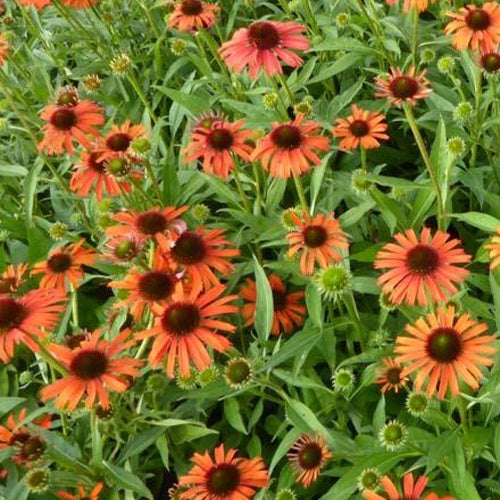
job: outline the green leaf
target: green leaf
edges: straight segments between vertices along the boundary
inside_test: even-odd
[[[25,401],[26,401],[26,398],[14,397],[1,397],[0,400],[0,415],[6,414],[7,413],[11,411],[11,410]]]
[[[257,295],[255,315],[255,329],[262,340],[267,340],[271,331],[274,310],[272,290],[266,275],[254,254],[253,258],[254,262],[254,270],[256,281]]]
[[[332,77],[337,74],[347,69],[357,63],[360,57],[352,54],[345,54],[336,60],[330,65],[326,65],[307,83],[311,84],[320,82]]]
[[[168,443],[166,437],[162,435],[156,439],[155,444],[157,448],[163,463],[166,469],[170,468],[169,460],[169,456]]]
[[[498,467],[500,468],[500,423],[498,423],[495,429],[494,438],[494,450],[496,462]]]
[[[132,439],[124,448],[117,462],[122,462],[135,455],[137,455],[150,446],[160,436],[166,432],[164,428],[160,427],[156,427],[148,430],[139,434]]]
[[[137,476],[123,468],[111,464],[103,460],[102,464],[107,472],[112,483],[126,491],[132,491],[148,499],[153,500],[153,496],[149,489],[146,486]]]
[[[321,297],[319,291],[317,287],[313,282],[309,282],[306,288],[305,295],[307,310],[310,319],[314,326],[322,330],[323,326],[323,319],[322,302]]]
[[[40,155],[35,161],[33,166],[24,180],[24,196],[26,204],[25,212],[25,216],[26,224],[30,227],[33,223],[32,219],[33,213],[33,209],[35,204],[36,194],[38,179],[40,173],[44,165],[43,159]]]
[[[194,116],[200,115],[202,112],[210,109],[210,103],[209,99],[196,96],[191,93],[182,92],[182,91],[170,88],[167,88],[159,86],[153,86],[161,92],[169,97],[176,103],[183,107],[187,110]]]
[[[465,212],[467,213],[456,214],[452,214],[452,216],[470,225],[480,229],[487,232],[494,233],[496,228],[500,226],[500,221],[494,217],[490,215],[478,212]]]
[[[19,176],[23,177],[28,174],[28,170],[24,167],[20,165],[10,164],[0,164],[0,176],[13,177],[19,177]]]
[[[233,428],[242,433],[246,435],[248,434],[240,412],[240,408],[238,402],[235,398],[226,398],[224,401],[224,413],[229,423]]]
[[[427,453],[427,462],[426,475],[432,471],[442,460],[453,452],[455,448],[455,445],[458,439],[458,425],[455,429],[444,432],[433,442]]]
[[[398,203],[394,200],[390,198],[379,190],[375,188],[371,188],[370,194],[378,207],[383,218],[392,232],[397,225],[400,229],[404,229],[406,225],[406,216]]]
[[[382,394],[373,415],[373,432],[376,437],[384,425],[386,420],[385,403],[385,398],[383,394]]]

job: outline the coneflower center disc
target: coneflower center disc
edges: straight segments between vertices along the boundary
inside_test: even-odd
[[[458,334],[453,328],[442,327],[440,328],[434,329],[428,338],[426,347],[428,355],[434,360],[443,363],[450,363],[456,360],[462,351],[462,343]]]
[[[88,168],[98,173],[103,173],[105,170],[105,162],[96,160],[99,156],[99,154],[97,153],[91,153],[88,158],[87,163]]]
[[[177,263],[184,265],[192,265],[202,261],[206,254],[206,245],[202,238],[198,234],[186,231],[179,236],[171,250],[171,253]]]
[[[97,350],[87,349],[77,353],[71,362],[70,366],[70,370],[80,378],[86,380],[97,378],[104,374],[106,372],[108,365],[108,357],[102,352]]]
[[[245,382],[249,377],[251,373],[251,370],[248,362],[241,360],[237,360],[229,363],[227,367],[227,371],[226,374],[229,379],[233,383],[237,384]]]
[[[400,379],[401,369],[399,368],[393,367],[395,368],[391,368],[387,369],[386,374],[386,378],[388,382],[394,385],[396,385],[400,383]]]
[[[13,433],[8,443],[9,446],[20,445],[21,445],[30,439],[31,435],[27,432],[22,431]]]
[[[167,228],[167,221],[163,214],[154,211],[152,212],[146,212],[138,216],[136,224],[139,230],[143,233],[147,235],[153,235],[165,231]]]
[[[212,148],[218,151],[223,151],[229,149],[232,145],[234,141],[233,134],[229,130],[222,128],[216,129],[210,132],[207,137],[208,142]]]
[[[277,147],[281,149],[290,150],[295,149],[299,147],[301,143],[303,138],[300,129],[294,126],[285,124],[277,127],[271,134],[271,140]]]
[[[203,6],[201,1],[197,0],[184,0],[181,5],[181,12],[185,15],[191,16],[195,16],[201,14],[203,10]]]
[[[69,130],[77,124],[78,119],[76,114],[73,109],[64,107],[58,109],[51,115],[50,119],[50,123],[56,128],[60,130]]]
[[[48,258],[47,265],[50,270],[55,273],[63,273],[68,270],[71,266],[72,261],[70,256],[66,254],[62,253],[57,253]]]
[[[131,138],[125,133],[115,133],[110,136],[106,141],[107,146],[112,150],[118,152],[123,152],[127,150],[131,142]]]
[[[279,290],[272,290],[273,301],[274,305],[274,311],[280,311],[284,309],[285,309],[287,300],[286,299],[286,295],[283,291]]]
[[[407,76],[403,75],[395,78],[392,81],[389,85],[392,94],[397,98],[404,99],[413,97],[419,90],[419,86],[418,81],[414,78]]]
[[[137,252],[137,246],[134,240],[125,240],[118,243],[114,249],[114,254],[118,259],[122,259],[126,260],[132,258]]]
[[[41,456],[45,450],[46,446],[44,441],[40,438],[36,436],[30,436],[23,444],[19,453],[22,458],[26,460],[35,460]]]
[[[259,22],[252,23],[248,29],[248,36],[251,42],[260,50],[268,50],[276,47],[280,45],[281,39],[278,31],[271,23],[259,21]]]
[[[469,12],[465,18],[465,21],[468,27],[474,31],[478,31],[485,30],[490,26],[491,22],[490,16],[486,10],[482,9],[476,9]]]
[[[486,71],[491,72],[495,72],[499,70],[500,70],[500,54],[494,53],[490,53],[483,55],[481,60],[482,64],[482,65]]]
[[[365,120],[354,120],[350,125],[350,130],[352,134],[356,137],[362,137],[368,134],[369,130],[369,126]]]
[[[439,266],[440,260],[438,252],[433,248],[427,245],[419,244],[409,250],[406,257],[407,264],[410,272],[418,274],[427,274],[435,270]]]
[[[9,328],[18,326],[22,321],[25,317],[27,313],[25,306],[14,298],[7,297],[3,298],[0,298],[0,331]]]
[[[75,334],[66,336],[64,340],[64,344],[71,349],[74,349],[80,346],[81,342],[87,340],[87,335],[86,335],[82,333],[80,334]]]
[[[146,273],[139,278],[138,284],[138,288],[141,295],[148,300],[158,301],[165,299],[170,296],[173,291],[174,287],[173,279],[169,273],[161,271],[152,271]]]
[[[162,325],[165,330],[177,335],[182,335],[190,333],[196,329],[200,322],[201,318],[199,309],[195,304],[180,302],[176,302],[168,307],[164,312],[161,321]]]
[[[322,246],[327,240],[327,233],[325,229],[321,226],[311,225],[304,228],[302,232],[304,240],[305,245],[311,248],[316,248]]]
[[[320,466],[322,461],[323,455],[321,447],[315,443],[309,443],[304,445],[298,454],[298,460],[301,467],[305,469],[314,469]]]
[[[237,467],[235,465],[227,464],[220,464],[210,470],[207,475],[207,490],[213,495],[225,496],[230,494],[238,487],[240,479],[240,474]]]

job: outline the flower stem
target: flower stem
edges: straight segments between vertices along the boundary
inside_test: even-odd
[[[31,335],[31,338],[37,345],[39,349],[39,354],[42,359],[49,365],[63,375],[68,375],[68,370],[55,358],[39,340],[35,337]]]
[[[290,87],[289,87],[285,77],[281,74],[277,74],[277,79],[280,81],[281,85],[284,89],[290,102],[290,104],[292,107],[295,101],[293,93],[291,91]]]
[[[368,171],[367,170],[367,154],[366,149],[361,146],[360,147],[360,153],[361,167],[364,172]]]
[[[148,112],[152,120],[156,124],[157,118],[140,85],[134,73],[130,71],[127,75],[128,80],[132,86]]]
[[[308,212],[309,214],[309,208],[304,189],[301,179],[299,175],[293,174],[293,178],[294,182],[300,202],[304,210]]]
[[[233,172],[238,191],[243,204],[246,211],[250,214],[252,214],[252,210],[250,202],[244,191],[240,176],[239,175],[239,167],[236,161],[235,160]]]
[[[412,57],[413,65],[417,67],[417,61],[418,39],[418,33],[419,17],[419,13],[417,8],[415,6],[414,11],[413,25],[412,36]]]
[[[78,292],[76,288],[72,285],[70,286],[71,292],[71,305],[72,313],[73,327],[78,328],[79,324],[78,303]]]

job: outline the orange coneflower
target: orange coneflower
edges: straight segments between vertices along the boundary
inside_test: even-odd
[[[179,485],[189,487],[180,496],[184,499],[209,500],[249,500],[254,496],[256,489],[266,487],[269,482],[268,472],[260,456],[250,459],[236,457],[237,450],[230,449],[226,452],[222,443],[214,451],[215,461],[207,451],[202,455],[196,452],[191,459],[194,465],[186,475],[179,477]]]
[[[206,173],[210,174],[214,174],[225,180],[234,167],[233,155],[235,154],[246,161],[250,161],[250,154],[253,148],[245,142],[254,134],[249,130],[240,130],[244,124],[244,120],[231,123],[225,120],[213,121],[208,127],[202,126],[196,126],[191,134],[191,142],[183,151],[184,158],[183,162],[188,163],[199,158],[203,163],[203,168]]]
[[[33,6],[38,10],[40,10],[47,6],[51,4],[51,0],[17,0],[17,4],[24,6]]]
[[[287,455],[288,458],[291,463],[292,468],[297,475],[296,482],[306,488],[316,481],[324,465],[333,456],[325,444],[324,438],[316,434],[314,440],[307,434],[303,434],[293,445]]]
[[[209,230],[201,226],[193,231],[183,231],[175,240],[167,243],[159,242],[166,258],[174,264],[184,269],[188,283],[196,292],[220,284],[219,278],[215,275],[214,271],[221,273],[225,276],[229,276],[235,266],[228,259],[239,256],[240,252],[237,248],[230,248],[230,243],[225,237],[225,229],[215,229]]]
[[[27,264],[18,264],[16,265],[9,265],[7,269],[3,273],[0,277],[0,294],[11,294],[16,292],[22,285],[24,280],[24,276],[28,268]]]
[[[337,119],[336,124],[332,132],[335,137],[342,138],[339,144],[339,149],[348,150],[356,149],[359,145],[365,149],[371,149],[379,147],[381,143],[376,139],[389,139],[389,136],[385,133],[387,129],[387,125],[384,114],[359,108],[354,103],[351,108],[352,114],[345,119]]]
[[[487,2],[480,7],[470,4],[460,9],[459,13],[451,12],[447,12],[447,15],[453,19],[445,28],[445,34],[448,35],[454,33],[452,43],[455,48],[459,50],[465,50],[469,48],[476,50],[481,50],[485,51],[494,50],[496,45],[500,42],[500,5],[496,2]]]
[[[62,0],[62,1],[66,6],[79,9],[88,8],[93,6],[97,4],[98,0]]]
[[[366,490],[362,493],[365,500],[439,500],[439,497],[434,493],[430,493],[424,496],[423,494],[428,482],[428,478],[425,476],[419,476],[416,481],[416,483],[412,473],[408,473],[403,476],[403,490],[401,495],[396,486],[389,476],[383,476],[381,480],[381,484],[388,497],[375,493],[374,491]],[[450,496],[441,497],[441,500],[454,500],[454,498]]]
[[[288,293],[280,277],[275,274],[271,274],[268,278],[271,287],[273,298],[274,310],[273,321],[271,330],[272,334],[277,335],[284,333],[288,334],[292,332],[303,323],[306,312],[305,306],[301,303],[305,295],[303,291],[299,291]],[[254,318],[256,309],[257,291],[255,282],[251,279],[247,277],[246,284],[241,287],[240,294],[246,302],[242,309],[242,315],[246,325],[250,325],[254,323]]]
[[[27,409],[23,408],[19,413],[17,418],[11,413],[7,419],[7,426],[0,426],[0,450],[11,446],[14,450],[13,461],[19,465],[27,466],[41,458],[46,448],[46,444],[44,440],[36,434],[36,430],[32,432],[27,427],[18,425],[27,417]],[[46,429],[49,429],[51,425],[51,415],[46,415],[32,422],[34,426]]]
[[[412,307],[417,300],[419,305],[427,305],[429,297],[436,302],[446,301],[447,297],[443,289],[452,294],[458,291],[454,283],[461,283],[468,276],[469,272],[455,264],[471,262],[471,256],[465,253],[460,246],[461,242],[457,239],[452,239],[448,233],[438,230],[432,238],[429,228],[424,228],[419,239],[412,228],[403,233],[399,233],[394,236],[397,243],[388,243],[378,252],[374,265],[375,269],[390,269],[379,277],[378,282],[382,287],[383,292],[388,295],[393,303],[398,304],[405,302]]]
[[[9,52],[10,46],[4,34],[0,33],[0,67],[4,62]]]
[[[102,140],[97,144],[96,148],[99,155],[97,159],[101,161],[117,156],[117,155],[134,157],[131,147],[132,141],[146,137],[147,133],[144,127],[139,124],[132,124],[130,120],[126,120],[122,125],[117,125],[115,124]]]
[[[145,242],[153,238],[167,246],[168,240],[166,236],[172,231],[176,233],[183,231],[186,227],[185,222],[177,218],[184,213],[189,207],[183,206],[177,208],[170,206],[162,209],[154,207],[144,212],[140,212],[133,210],[124,211],[113,215],[111,219],[121,224],[111,226],[106,229],[106,235],[113,237],[119,237],[125,234],[136,237],[139,242]]]
[[[436,313],[431,313],[416,321],[414,325],[406,325],[406,331],[410,336],[397,336],[395,351],[398,355],[396,361],[402,363],[412,363],[402,371],[403,377],[418,370],[415,382],[415,388],[418,393],[429,375],[429,380],[426,393],[429,397],[433,395],[439,382],[438,398],[443,399],[449,386],[453,396],[459,395],[459,378],[473,389],[478,389],[479,385],[478,381],[482,376],[481,367],[493,365],[493,360],[489,358],[498,351],[493,345],[495,338],[489,335],[484,335],[487,329],[487,323],[478,323],[472,319],[468,313],[456,318],[454,306],[450,306],[446,309],[441,309]]]
[[[115,356],[135,343],[129,340],[131,330],[125,329],[112,340],[100,339],[101,334],[99,330],[95,330],[87,340],[82,340],[79,346],[73,349],[62,345],[51,344],[48,349],[52,355],[56,357],[68,373],[62,378],[43,388],[40,394],[43,401],[54,399],[57,408],[66,408],[71,411],[75,409],[86,393],[86,396],[85,408],[91,408],[97,398],[101,406],[106,409],[110,406],[108,390],[122,392],[126,390],[129,385],[128,377],[137,377],[143,361],[128,357],[119,358]]]
[[[273,122],[273,130],[259,141],[252,155],[252,161],[260,159],[265,170],[269,170],[272,177],[289,178],[293,175],[300,175],[310,170],[311,166],[320,164],[321,160],[316,154],[317,151],[327,151],[329,147],[329,138],[317,135],[321,127],[319,123],[312,121],[304,121],[304,114],[298,114],[292,122],[284,123]]]
[[[406,376],[402,376],[403,367],[392,358],[384,358],[382,360],[384,367],[378,370],[378,376],[374,383],[382,385],[381,389],[382,393],[392,389],[396,393],[405,386],[408,380]]]
[[[66,290],[66,285],[68,281],[73,288],[77,288],[85,273],[81,266],[86,265],[91,265],[95,262],[97,255],[93,249],[82,248],[86,240],[82,238],[79,242],[60,247],[50,253],[48,259],[35,265],[32,271],[32,275],[40,274],[44,275],[40,282],[40,288],[57,289]]]
[[[66,492],[60,490],[56,492],[60,499],[65,500],[99,500],[100,494],[104,487],[104,483],[97,483],[93,489],[88,493],[86,493],[86,489],[82,486],[78,486],[78,492],[76,495],[70,494]]]
[[[102,256],[104,259],[108,259],[117,264],[121,264],[129,262],[137,256],[138,256],[143,249],[144,245],[142,241],[133,234],[129,234],[125,233],[124,235],[113,237],[107,240],[102,252]]]
[[[420,12],[426,11],[429,5],[429,2],[433,3],[437,0],[404,0],[404,4],[403,8],[404,12],[408,12],[411,9],[416,9]],[[396,4],[399,0],[386,0],[386,4],[392,5]]]
[[[139,339],[155,337],[148,359],[153,368],[158,367],[163,361],[168,376],[173,378],[175,367],[178,363],[181,376],[186,376],[190,374],[190,362],[193,362],[200,371],[208,367],[212,361],[207,350],[207,345],[220,352],[227,350],[232,344],[227,338],[214,332],[218,330],[233,333],[237,327],[224,321],[214,318],[219,315],[237,313],[238,307],[228,304],[238,297],[234,295],[220,297],[227,290],[223,284],[212,288],[201,294],[195,290],[191,290],[188,295],[182,288],[172,298],[172,302],[165,307],[153,305],[152,310],[157,318],[155,325],[151,328],[135,335]]]
[[[407,103],[413,106],[417,104],[417,100],[427,97],[432,91],[429,81],[425,77],[427,69],[417,74],[415,67],[411,67],[408,73],[405,74],[398,68],[391,67],[389,72],[382,76],[375,77],[375,84],[378,90],[375,94],[376,97],[389,98],[389,105],[398,105],[403,103]]]
[[[343,231],[339,221],[335,219],[333,213],[325,214],[319,214],[312,217],[304,210],[302,213],[303,222],[295,213],[290,213],[290,219],[296,224],[298,231],[289,232],[286,236],[290,244],[289,255],[292,256],[297,253],[301,253],[300,262],[300,268],[303,273],[309,275],[313,274],[315,261],[317,261],[322,268],[326,268],[334,261],[338,262],[343,259],[338,250],[348,248],[347,237]]]
[[[217,13],[220,8],[218,5],[209,3],[199,0],[184,0],[176,3],[175,8],[168,22],[168,28],[176,28],[181,32],[194,32],[201,28],[208,29],[214,25],[217,18]]]
[[[122,172],[116,171],[115,165],[125,173],[135,178],[139,178],[142,174],[139,170],[135,170],[131,171],[131,165],[122,163],[128,160],[119,157],[115,158],[111,157],[103,161],[99,161],[100,154],[97,150],[83,151],[79,162],[73,167],[74,171],[70,180],[70,187],[79,197],[86,197],[94,187],[97,200],[100,201],[103,197],[103,192],[110,196],[118,196],[124,192],[130,192],[132,188],[130,184],[123,176]]]
[[[43,340],[57,323],[60,315],[65,309],[64,305],[65,295],[58,291],[50,291],[37,289],[31,291],[20,297],[0,296],[0,358],[5,364],[13,357],[15,344],[24,343],[34,352],[38,352],[39,348],[37,341]]]
[[[50,155],[61,154],[66,150],[70,155],[74,155],[73,138],[86,149],[91,149],[91,142],[86,134],[96,137],[100,134],[94,126],[103,124],[105,120],[101,107],[90,101],[85,100],[79,101],[76,89],[70,87],[60,90],[55,104],[49,104],[40,112],[40,117],[47,122],[43,127],[44,136],[37,146],[40,152],[46,152]]]
[[[496,234],[492,237],[490,242],[484,247],[489,251],[490,265],[491,270],[495,269],[496,267],[500,265],[500,226],[496,230]]]
[[[306,27],[294,22],[256,21],[247,28],[241,28],[237,30],[230,41],[223,43],[219,51],[227,66],[240,74],[248,65],[250,78],[254,79],[258,76],[258,72],[262,68],[267,75],[282,74],[281,61],[294,68],[299,67],[304,60],[292,51],[304,51],[309,49],[309,41],[304,35]]]
[[[479,65],[485,72],[490,73],[497,73],[500,69],[500,47],[496,46],[494,50],[487,50],[477,54],[477,61]]]
[[[108,283],[110,287],[122,290],[128,290],[128,297],[119,301],[115,307],[130,307],[130,312],[134,318],[140,320],[146,307],[150,308],[155,304],[165,305],[169,298],[182,287],[181,279],[183,274],[173,272],[167,261],[158,254],[156,254],[151,269],[139,271],[138,269],[131,269],[128,273],[124,280],[115,280]]]

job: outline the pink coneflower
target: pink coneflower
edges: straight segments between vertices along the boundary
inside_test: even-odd
[[[256,21],[247,28],[241,28],[237,30],[230,41],[224,43],[220,49],[220,54],[229,68],[240,74],[248,65],[250,78],[256,78],[261,67],[267,75],[282,74],[281,61],[294,68],[299,67],[304,61],[291,50],[304,51],[309,49],[309,40],[303,35],[306,27],[294,22]]]

